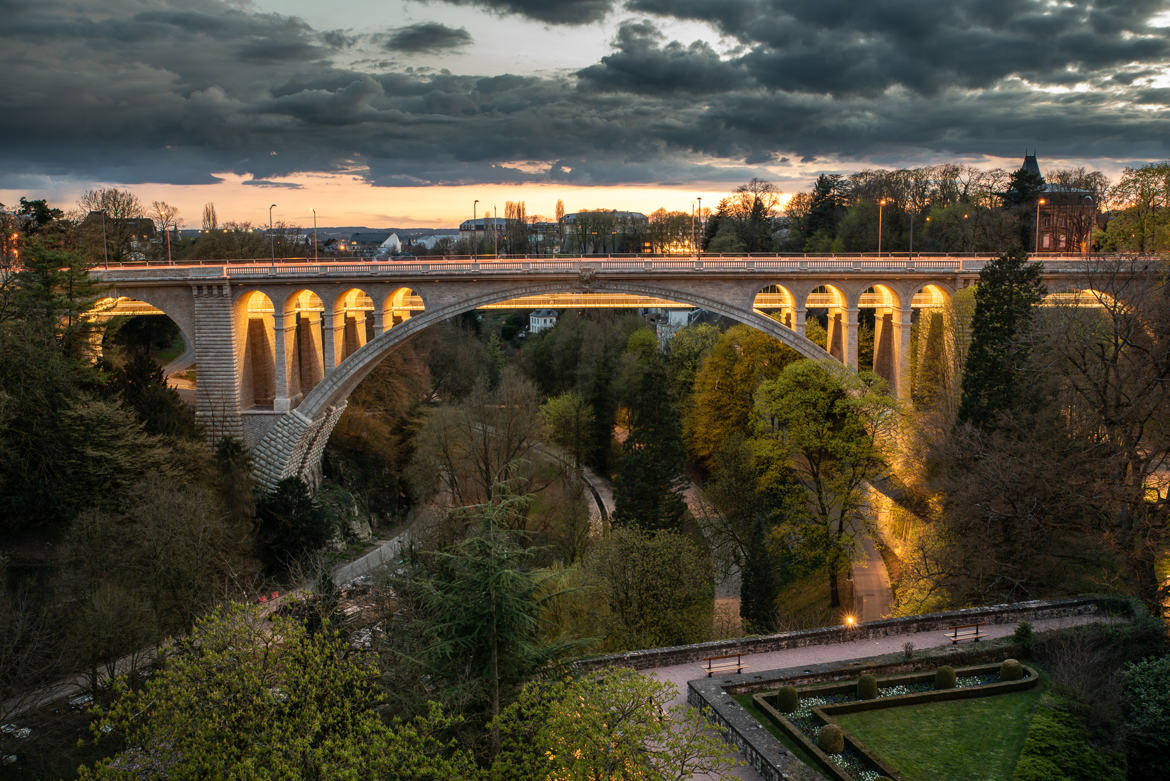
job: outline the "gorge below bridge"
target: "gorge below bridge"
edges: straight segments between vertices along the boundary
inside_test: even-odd
[[[475,309],[558,309],[584,307],[700,308],[757,328],[811,359],[834,358],[857,370],[859,309],[874,309],[874,368],[904,401],[910,398],[911,328],[916,312],[942,313],[954,292],[973,284],[991,256],[855,256],[627,257],[443,258],[402,261],[186,261],[181,264],[126,264],[93,270],[108,289],[88,316],[99,323],[125,315],[165,314],[177,325],[194,358],[196,370],[196,414],[210,437],[237,436],[251,448],[257,477],[270,488],[288,475],[314,481],[325,445],[354,388],[394,347],[431,325]],[[1039,258],[1049,293],[1094,303],[1083,291],[1091,287],[1092,258]],[[806,338],[805,322],[811,312],[828,324],[825,345]],[[931,317],[925,327],[943,330],[941,317]]]

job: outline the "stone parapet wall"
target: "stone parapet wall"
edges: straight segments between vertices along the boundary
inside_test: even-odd
[[[737,653],[756,654],[795,648],[877,638],[906,633],[945,629],[955,625],[975,623],[996,624],[1078,615],[1106,614],[1116,601],[1107,597],[1080,597],[1054,600],[1039,600],[880,620],[851,627],[839,626],[728,640],[712,641],[690,645],[641,650],[582,659],[576,662],[577,668],[587,670],[613,666],[621,666],[642,669],[672,666],[702,661],[706,657]]]

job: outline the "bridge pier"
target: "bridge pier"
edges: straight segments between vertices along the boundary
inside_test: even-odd
[[[196,389],[197,403],[196,416],[213,442],[226,435],[243,440],[243,424],[240,415],[241,404],[239,378],[240,361],[244,328],[236,326],[233,315],[233,303],[230,284],[225,281],[192,286],[194,318],[194,334],[197,375]]]

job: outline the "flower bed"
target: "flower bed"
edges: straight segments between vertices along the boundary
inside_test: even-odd
[[[821,728],[831,722],[834,715],[859,711],[986,696],[1023,690],[1035,686],[1040,679],[1034,670],[1025,666],[1022,680],[1000,681],[998,664],[957,669],[955,688],[934,689],[934,671],[887,677],[880,681],[876,699],[858,699],[856,695],[857,680],[803,689],[797,711],[784,715],[776,709],[776,691],[755,694],[752,699],[761,710],[813,756],[829,776],[844,781],[872,781],[882,776],[898,779],[899,775],[844,730],[845,750],[840,754],[825,754],[816,744]]]

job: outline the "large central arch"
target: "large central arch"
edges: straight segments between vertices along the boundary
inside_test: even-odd
[[[792,329],[750,307],[754,292],[747,296],[747,306],[739,306],[682,288],[636,281],[598,280],[583,291],[577,280],[567,279],[515,288],[495,290],[432,308],[424,288],[417,290],[426,305],[423,312],[383,332],[348,356],[305,396],[297,408],[282,416],[263,438],[255,450],[257,477],[270,487],[288,476],[310,477],[315,470],[332,429],[344,408],[347,397],[385,356],[406,340],[430,326],[471,310],[523,296],[573,291],[592,293],[621,293],[653,297],[687,304],[723,315],[773,336],[805,357],[821,360],[832,357],[824,349]]]

